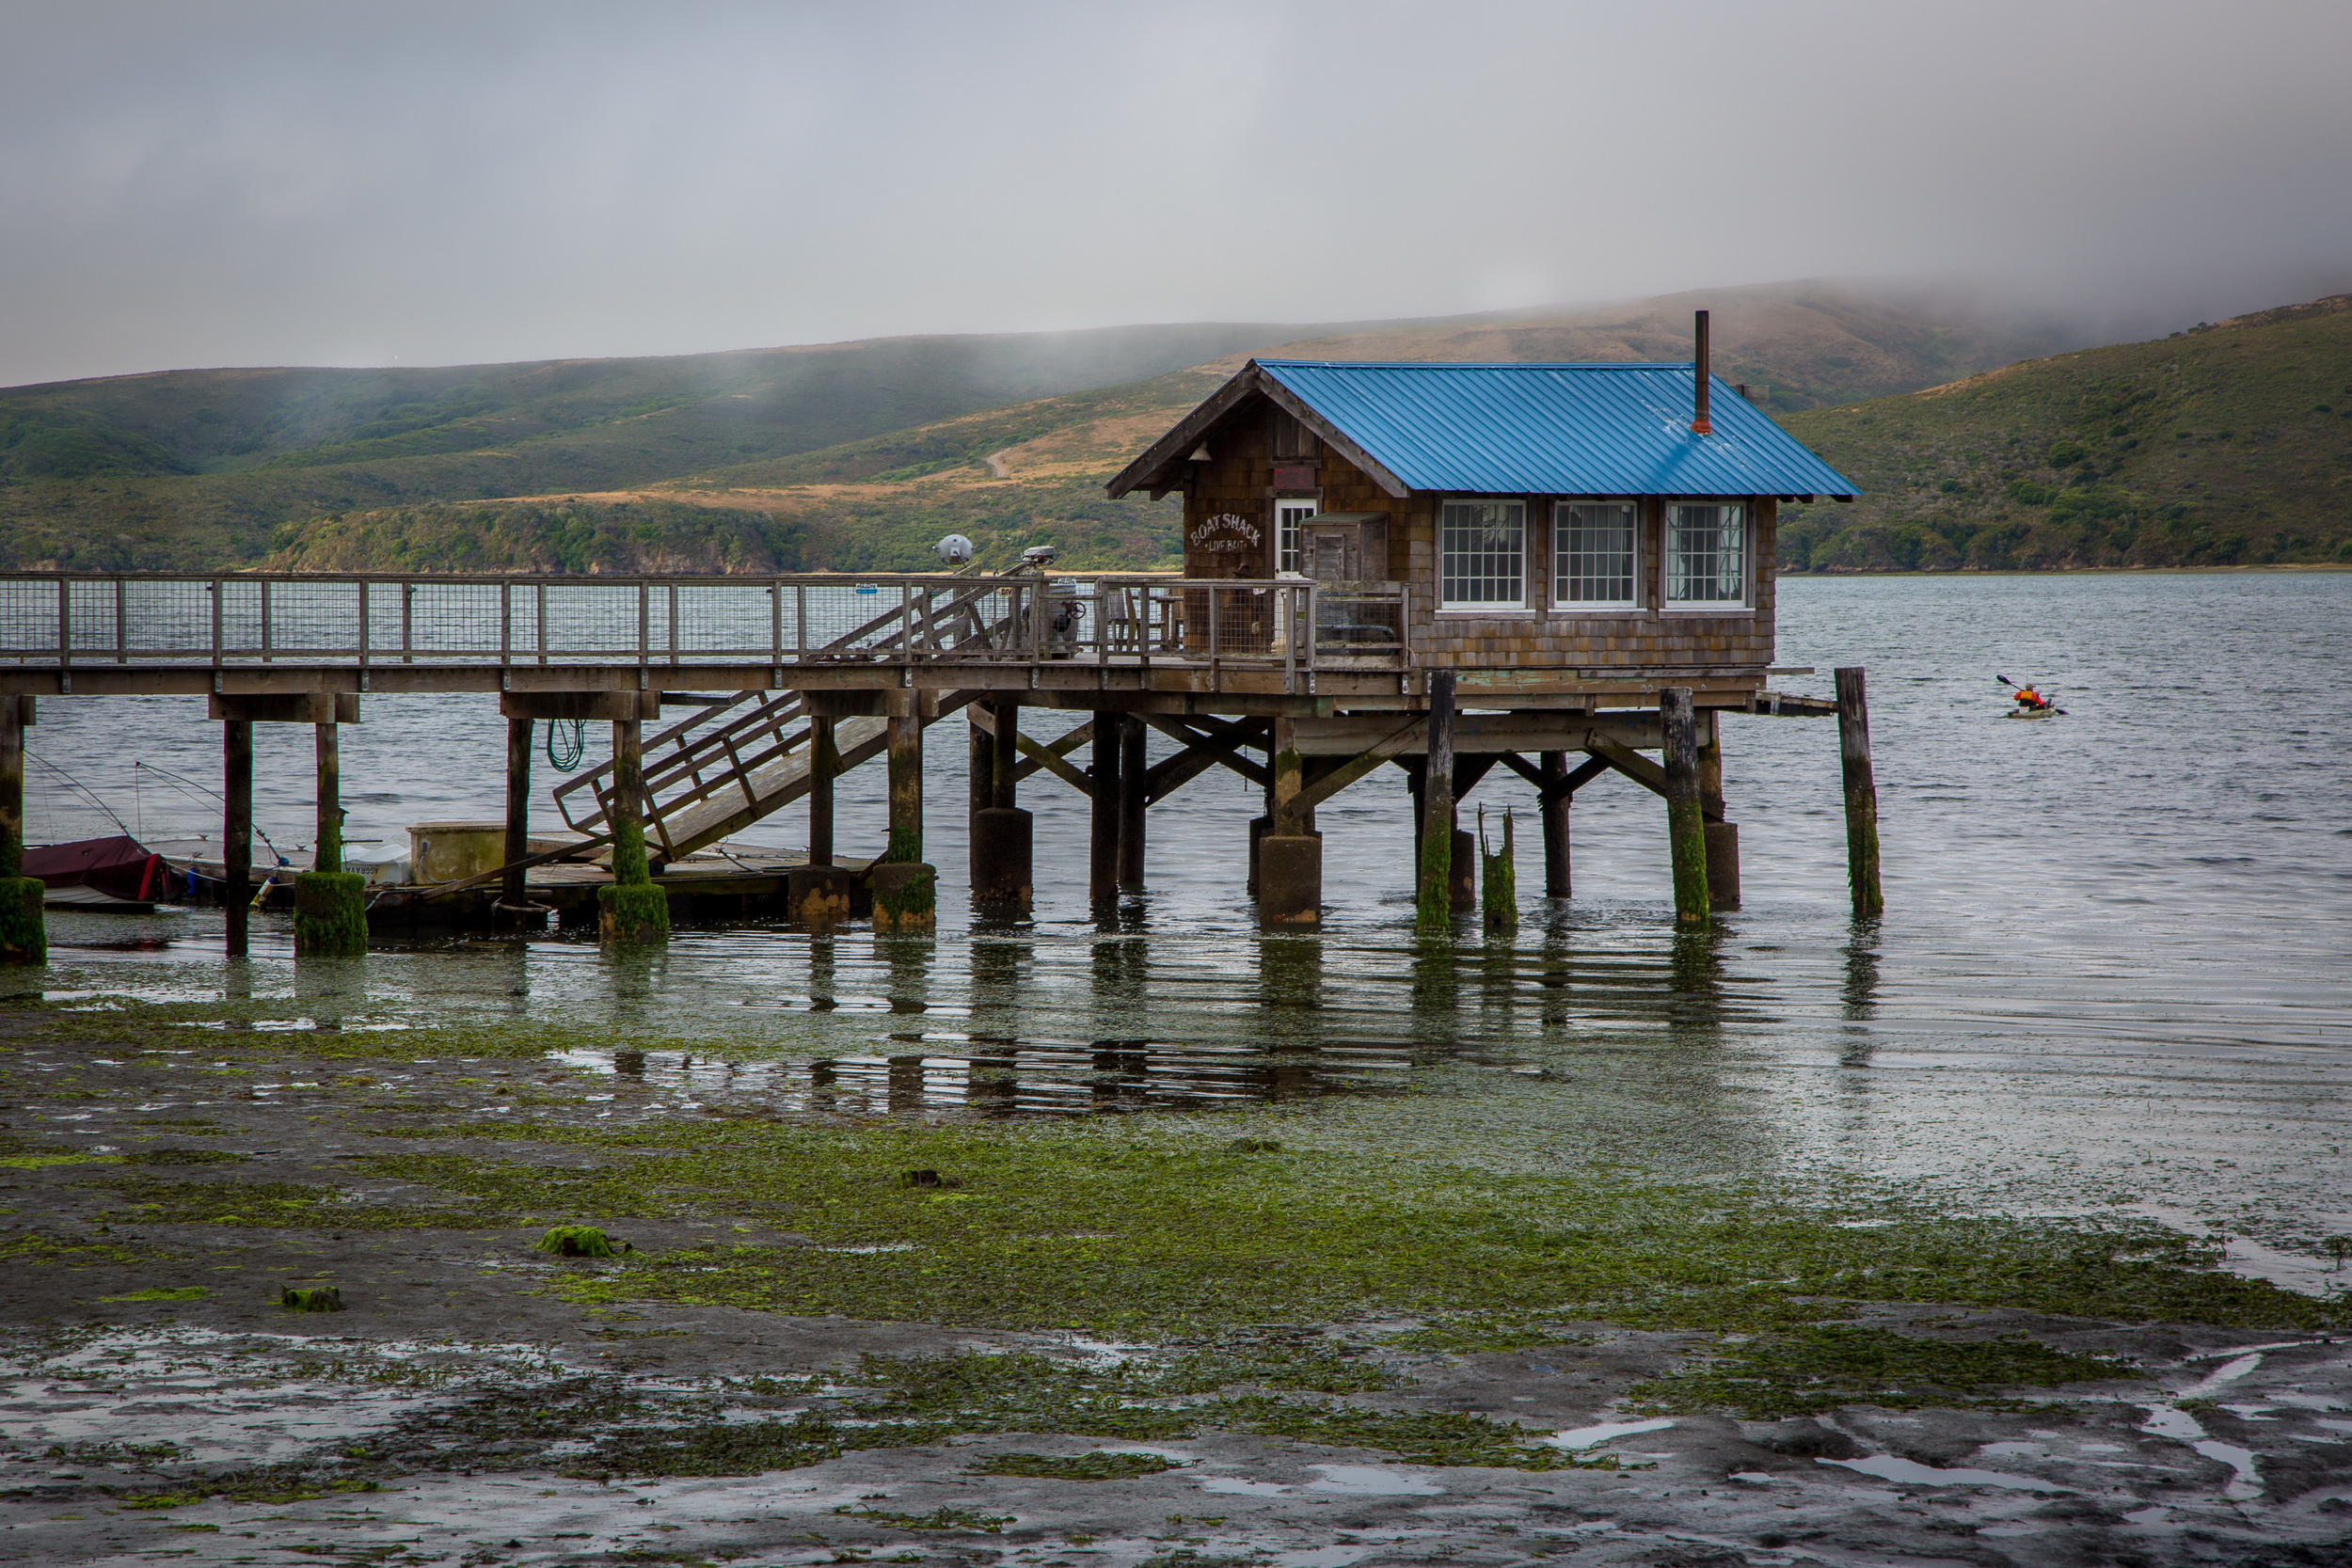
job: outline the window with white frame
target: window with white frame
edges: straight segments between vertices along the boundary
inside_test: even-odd
[[[1666,505],[1663,550],[1663,599],[1668,607],[1744,608],[1747,603],[1748,559],[1745,507],[1735,503],[1671,504]]]
[[[1319,502],[1312,499],[1288,499],[1276,500],[1277,572],[1303,572],[1299,546],[1299,523],[1319,514]]]
[[[1449,501],[1442,505],[1440,526],[1440,610],[1523,609],[1526,601],[1524,576],[1525,536],[1524,503],[1517,501]]]
[[[1567,610],[1634,607],[1638,602],[1636,509],[1631,500],[1562,503],[1555,507],[1553,526],[1553,608]]]

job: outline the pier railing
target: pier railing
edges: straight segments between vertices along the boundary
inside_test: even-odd
[[[1089,659],[1106,663],[1400,667],[1406,661],[1402,588],[1390,583],[1335,584],[1286,579],[1196,579],[1163,574],[1045,574],[1025,567],[1007,573],[651,577],[311,575],[0,575],[0,661],[23,666],[493,664],[498,666],[918,663],[933,661]]]

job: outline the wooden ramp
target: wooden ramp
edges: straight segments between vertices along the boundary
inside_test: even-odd
[[[808,794],[812,758],[811,727],[798,694],[746,694],[723,702],[646,739],[644,749],[644,799],[641,804],[649,848],[672,863],[717,843]],[[612,808],[615,771],[610,761],[558,784],[552,793],[569,826],[587,834],[602,834]],[[861,716],[834,721],[834,742],[842,773],[882,753],[886,746],[887,720]],[[925,725],[938,721],[981,695],[977,692],[945,692]]]

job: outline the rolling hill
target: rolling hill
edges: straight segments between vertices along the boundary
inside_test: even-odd
[[[2155,341],[2116,345],[2026,362],[1918,392],[1783,417],[1784,425],[1862,486],[1857,502],[1788,511],[1783,556],[1800,570],[1868,571],[2352,562],[2352,294],[2206,324]]]
[[[168,372],[0,391],[0,533],[8,560],[87,566],[208,567],[250,563],[278,525],[346,510],[647,483],[751,458],[786,455],[1015,400],[1150,375],[1304,328],[1209,324],[992,337],[930,337],[675,357],[390,370],[272,369]]]
[[[2010,319],[1957,300],[1812,281],[1725,290],[1598,308],[1312,328],[1216,325],[989,338],[926,338],[670,358],[386,371],[279,370],[178,372],[0,391],[0,564],[204,569],[269,564],[300,568],[854,569],[921,563],[930,540],[953,527],[981,541],[1057,542],[1076,563],[1143,565],[1167,560],[1173,512],[1103,499],[1099,480],[1250,353],[1411,358],[1642,358],[1687,356],[1690,309],[1713,308],[1718,367],[1789,412],[1916,388],[2072,344],[2063,325]]]

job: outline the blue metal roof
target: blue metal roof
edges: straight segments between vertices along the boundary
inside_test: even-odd
[[[1853,495],[1856,488],[1724,382],[1710,377],[1710,436],[1692,435],[1693,369],[1690,364],[1596,363],[1359,363],[1259,360],[1257,366],[1414,490],[1502,494],[1674,495]]]

